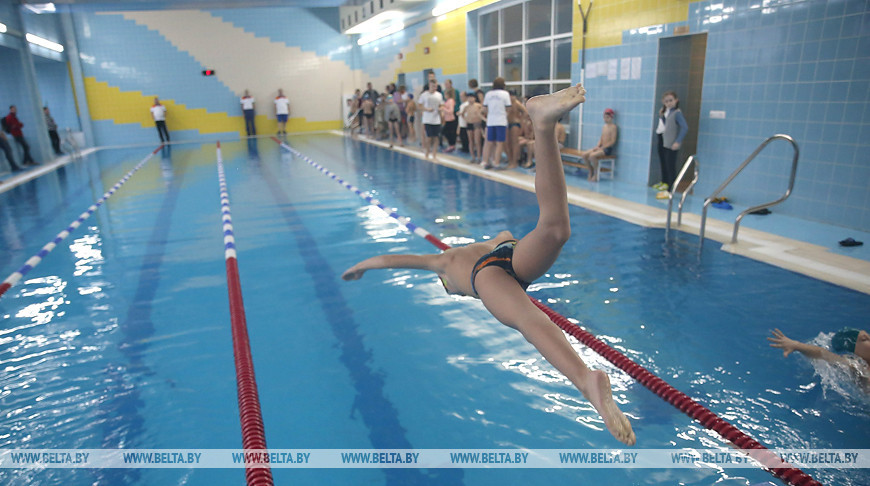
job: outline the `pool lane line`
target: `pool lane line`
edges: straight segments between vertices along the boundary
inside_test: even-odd
[[[558,326],[563,330],[628,374],[655,394],[707,428],[714,431],[760,463],[764,469],[793,486],[821,486],[821,484],[798,468],[771,468],[763,465],[768,464],[783,464],[784,461],[757,441],[651,372],[616,350],[530,295],[530,300]],[[375,203],[371,196],[346,182],[330,171],[295,149],[273,137],[281,146],[367,201]],[[451,248],[424,229],[410,223],[409,219],[400,215],[379,203],[375,204],[409,229],[442,250]]]
[[[399,409],[390,398],[384,373],[374,367],[373,353],[365,347],[365,336],[350,304],[345,298],[342,290],[347,288],[320,249],[317,238],[309,229],[309,223],[297,212],[294,197],[289,196],[286,188],[270,169],[268,164],[264,164],[259,171],[268,188],[274,202],[286,224],[290,237],[286,240],[295,244],[295,255],[304,262],[304,271],[311,280],[311,285],[306,287],[314,292],[311,303],[320,307],[324,317],[323,323],[332,333],[336,342],[332,345],[338,352],[338,361],[345,367],[354,393],[350,411],[351,420],[360,420],[366,429],[369,442],[376,449],[415,449],[400,419]],[[383,486],[439,486],[443,485],[462,486],[466,483],[463,469],[445,468],[419,469],[385,467],[380,469],[384,477]],[[314,218],[313,223],[319,222],[320,218]]]
[[[392,209],[386,207],[378,200],[369,194],[350,184],[342,180],[338,176],[288,145],[282,142],[274,136],[273,140],[307,162],[307,163],[346,188],[350,190],[368,202],[378,207],[398,221],[409,230],[428,241],[441,250],[448,250],[450,247],[424,229],[412,223],[409,218],[403,217],[398,214]]]
[[[92,205],[65,229],[58,234],[54,239],[42,247],[38,253],[29,258],[21,268],[7,277],[0,285],[0,298],[25,275],[32,269],[41,262],[44,257],[50,252],[73,231],[77,228],[87,219],[110,197],[163,147],[162,144],[141,161],[97,201]]]
[[[263,422],[248,334],[240,281],[229,197],[222,157],[220,143],[218,140],[216,150],[224,240],[226,268],[234,358],[235,363],[239,411],[243,448],[254,453],[265,453],[267,449]],[[259,460],[249,461],[246,453],[245,473],[247,485],[251,486],[256,485],[271,486],[273,482],[272,473],[267,461]]]

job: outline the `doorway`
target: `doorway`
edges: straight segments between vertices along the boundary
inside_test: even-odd
[[[701,106],[707,39],[706,33],[660,38],[655,91],[656,101],[656,114],[661,106],[660,101],[664,92],[673,91],[677,93],[680,108],[689,126],[689,130],[681,145],[677,158],[677,174],[689,156],[696,155]],[[657,148],[658,144],[657,137],[653,129],[648,179],[648,185],[661,181],[661,171]]]

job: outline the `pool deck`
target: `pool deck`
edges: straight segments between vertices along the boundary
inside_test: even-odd
[[[732,211],[708,208],[706,238],[721,243],[721,249],[870,295],[870,233],[781,214],[773,207],[773,213],[765,216],[747,215],[741,223],[737,243],[731,245],[734,219],[745,208],[735,205]],[[608,179],[596,183],[587,181],[584,172],[567,167],[568,203],[646,227],[662,228],[666,226],[668,200],[655,199],[657,191],[651,188]],[[534,192],[534,172],[526,169],[504,170],[485,170],[479,165],[470,163],[465,154],[438,154],[438,160],[425,159],[419,146],[392,147],[392,149],[407,155],[525,190]],[[692,194],[686,199],[681,225],[676,225],[676,209],[678,202],[675,197],[671,229],[695,235],[700,234],[701,212],[704,198]],[[28,170],[0,178],[0,193],[33,179],[73,161],[70,156],[63,156]],[[848,237],[867,243],[857,247],[840,247],[837,242]],[[358,140],[389,149],[388,143],[359,136]],[[90,148],[82,151],[82,157],[99,149]],[[345,136],[342,131],[330,131],[334,135]]]
[[[706,226],[706,238],[722,244],[721,250],[740,255],[864,293],[870,294],[870,233],[780,214],[773,207],[772,214],[764,216],[747,215],[740,224],[737,243],[731,244],[734,220],[745,207],[734,206],[730,211],[710,207],[708,211]],[[656,199],[656,189],[613,180],[587,181],[585,172],[567,167],[568,203],[646,227],[666,228],[668,199]],[[505,170],[486,170],[461,155],[438,153],[438,161],[424,158],[421,148],[414,146],[396,147],[391,149],[407,155],[525,190],[534,192],[534,172],[525,169]],[[695,235],[700,233],[703,198],[697,195],[691,195],[686,199],[681,225],[676,225],[678,199],[674,199],[671,229]],[[840,247],[837,242],[848,237],[866,242],[862,247]],[[359,140],[389,149],[388,143],[359,136]],[[345,136],[341,131],[334,134]]]

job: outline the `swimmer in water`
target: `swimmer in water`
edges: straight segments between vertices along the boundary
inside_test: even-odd
[[[788,357],[793,351],[797,351],[806,356],[813,359],[820,359],[835,364],[844,365],[858,373],[864,386],[870,386],[870,380],[867,370],[870,365],[870,334],[863,330],[844,328],[836,333],[832,339],[832,347],[837,353],[821,347],[796,341],[789,338],[777,328],[772,331],[773,337],[766,338],[771,342],[770,346],[782,349],[784,357]],[[854,353],[861,361],[851,360],[845,355],[839,353]]]
[[[628,445],[635,445],[636,439],[629,421],[613,400],[609,377],[603,370],[590,370],[575,351],[562,332],[526,295],[525,290],[534,280],[544,275],[555,261],[571,233],[566,186],[555,130],[560,117],[585,101],[585,89],[579,84],[552,94],[529,99],[526,107],[535,129],[537,166],[535,185],[540,214],[537,225],[531,232],[517,241],[509,231],[502,231],[493,239],[450,249],[440,254],[418,255],[387,254],[366,259],[347,269],[341,277],[345,280],[359,280],[368,269],[407,268],[431,271],[438,274],[447,293],[478,297],[497,320],[521,333],[556,368],[567,377],[600,414],[609,432],[618,440]]]

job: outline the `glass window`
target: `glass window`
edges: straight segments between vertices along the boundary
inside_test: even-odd
[[[530,84],[526,86],[525,96],[529,98],[534,96],[546,94],[550,93],[550,84],[548,83],[546,84]]]
[[[531,0],[528,4],[527,17],[526,39],[532,39],[551,35],[551,10],[552,0]]]
[[[571,79],[571,57],[572,53],[571,46],[572,38],[565,38],[563,39],[559,39],[554,42],[555,46],[555,68],[554,79]]]
[[[490,87],[495,77],[503,77],[507,85],[516,87],[518,92],[528,95],[535,95],[552,92],[555,80],[565,87],[571,78],[572,58],[572,26],[575,0],[524,0],[501,8],[497,1],[479,16],[478,48],[480,64],[477,76],[483,87]]]
[[[549,80],[551,75],[550,68],[551,64],[550,49],[550,45],[551,41],[547,40],[548,41],[532,43],[526,45],[526,55],[528,70],[526,79],[529,81],[542,80]]]
[[[492,46],[498,44],[498,11],[483,15],[480,18],[480,38],[481,46]]]
[[[502,43],[506,43],[522,41],[523,37],[523,4],[519,4],[502,9]]]
[[[479,83],[491,83],[494,78],[499,76],[498,65],[499,60],[498,53],[498,49],[493,49],[495,50],[484,51],[480,53],[481,57],[480,72],[481,73]]]
[[[521,46],[502,49],[502,55],[504,60],[502,77],[508,82],[519,82],[523,81],[523,54]]]
[[[572,25],[574,10],[574,5],[573,0],[554,0],[556,5],[556,27],[555,34],[570,33],[572,30]],[[588,8],[588,4],[587,6],[584,8]]]

